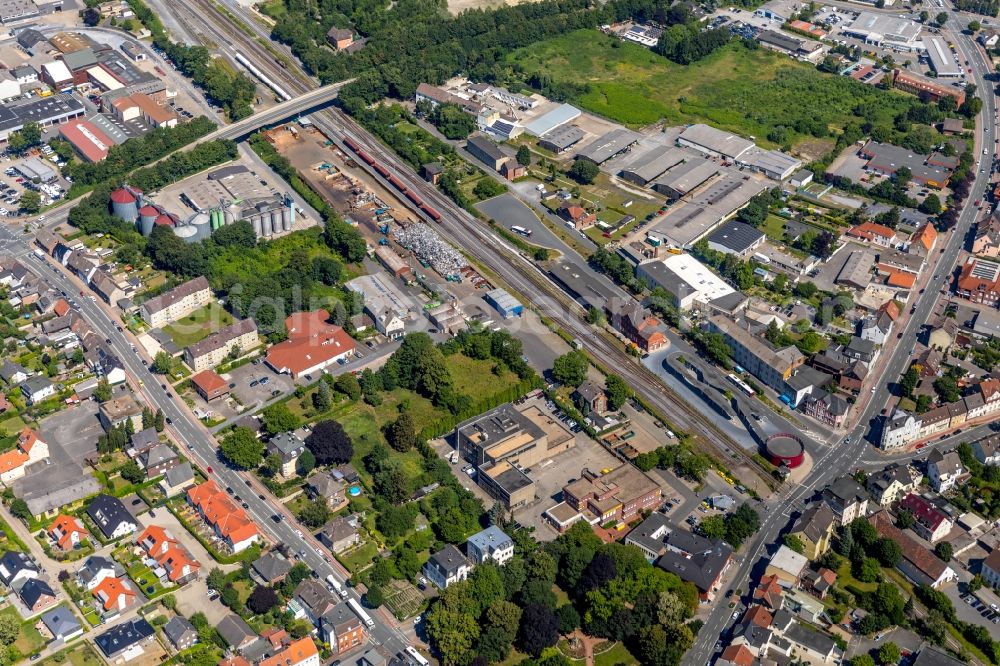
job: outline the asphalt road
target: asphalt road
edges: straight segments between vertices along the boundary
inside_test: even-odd
[[[63,291],[76,301],[79,314],[88,321],[101,336],[111,340],[110,347],[122,360],[129,375],[137,385],[142,384],[137,390],[147,403],[162,410],[170,423],[168,430],[174,440],[187,449],[187,453],[203,470],[212,467],[211,478],[222,487],[232,487],[244,500],[259,529],[275,543],[284,543],[294,552],[303,554],[302,560],[322,579],[331,574],[342,584],[348,577],[313,537],[301,531],[279,502],[270,498],[268,492],[248,475],[227,467],[218,457],[215,440],[184,406],[183,402],[171,391],[162,389],[160,378],[152,374],[143,363],[138,353],[133,351],[127,333],[118,331],[118,324],[98,303],[77,295],[83,285],[47,260],[41,260],[31,254],[31,259],[24,258],[53,288]],[[387,645],[394,654],[406,646],[408,641],[401,631],[376,612],[371,612],[377,624],[370,632],[372,645]],[[24,257],[31,252],[27,244],[30,240],[22,237],[7,227],[0,227],[0,249],[16,257]],[[282,515],[281,522],[272,521],[272,515]]]

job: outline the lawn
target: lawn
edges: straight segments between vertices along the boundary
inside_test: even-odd
[[[39,662],[39,666],[55,666],[59,665],[63,666],[67,665],[74,666],[102,666],[103,663],[91,646],[85,642],[80,642],[75,646],[62,651],[50,656],[46,660]]]
[[[851,562],[845,558],[844,562],[837,572],[837,581],[839,586],[845,589],[850,585],[855,587],[865,592],[873,592],[877,587],[877,583],[864,583],[857,580],[851,573]]]
[[[150,567],[143,563],[141,558],[132,555],[130,546],[126,545],[113,552],[113,557],[125,567],[129,577],[146,597],[152,599],[163,593],[165,589]]]
[[[365,568],[371,564],[372,560],[377,554],[378,550],[376,544],[372,541],[367,541],[358,547],[348,552],[337,555],[338,561],[353,574]]]
[[[820,123],[831,128],[842,128],[853,116],[855,106],[872,103],[878,124],[891,123],[892,118],[915,102],[915,98],[877,89],[846,77],[819,73],[814,67],[762,48],[752,51],[735,42],[692,65],[680,66],[638,45],[625,43],[594,30],[578,30],[519,49],[508,56],[508,62],[517,64],[526,79],[536,73],[548,75],[556,84],[571,83],[582,87],[572,101],[591,111],[630,126],[645,126],[664,119],[669,124],[704,122],[757,139],[767,145],[766,137],[777,125],[792,129],[798,123]],[[800,140],[808,137],[791,130],[789,136]]]
[[[14,606],[9,605],[0,612],[0,614],[9,615],[16,619],[21,625],[19,634],[14,644],[14,646],[21,655],[27,656],[41,649],[45,644],[45,640],[34,626],[37,619],[22,622],[21,618]]]
[[[9,436],[19,433],[26,425],[22,418],[16,414],[0,421],[0,436]]]
[[[638,660],[634,658],[626,648],[623,643],[619,642],[614,645],[611,649],[599,654],[595,654],[593,660],[594,666],[615,666],[619,664],[639,664]]]
[[[164,327],[163,331],[169,336],[178,347],[182,349],[203,339],[215,331],[233,322],[233,317],[214,301],[204,307]]]

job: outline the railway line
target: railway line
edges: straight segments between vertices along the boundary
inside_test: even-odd
[[[539,267],[492,233],[468,213],[422,179],[356,122],[338,110],[328,109],[310,114],[311,121],[344,152],[355,154],[373,176],[408,199],[423,218],[436,223],[443,237],[497,274],[516,291],[528,297],[540,312],[573,336],[583,341],[586,351],[604,366],[627,374],[635,393],[680,428],[695,436],[697,446],[728,462],[736,460],[753,470],[767,483],[772,482],[769,470],[715,426],[708,417],[690,406],[661,382],[659,378],[626,352],[610,334],[597,334],[583,321],[584,309],[558,287]],[[231,23],[231,19],[220,12],[212,0],[192,0],[192,5],[203,10],[197,17],[223,44],[253,63],[279,97],[289,98],[315,88],[316,82],[302,72],[285,69],[266,49]]]

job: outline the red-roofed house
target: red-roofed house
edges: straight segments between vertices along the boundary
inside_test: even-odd
[[[906,577],[916,584],[925,585],[938,589],[947,582],[957,579],[956,572],[930,550],[916,540],[894,526],[892,519],[884,509],[867,518],[875,527],[879,537],[891,539],[901,547],[902,557],[896,566]]]
[[[210,525],[219,537],[223,539],[233,552],[240,552],[259,540],[259,533],[255,525],[246,515],[242,508],[237,505],[223,492],[219,490],[212,479],[191,488],[187,492],[188,501],[196,509],[203,520]]]
[[[891,300],[885,302],[877,309],[876,314],[880,315],[884,313],[888,315],[890,319],[894,322],[897,320],[900,314],[900,310],[896,301]]]
[[[885,247],[897,247],[900,243],[900,239],[896,236],[896,232],[889,227],[871,222],[865,222],[849,229],[846,233],[847,236],[879,245]]]
[[[589,213],[582,207],[575,205],[564,205],[559,208],[558,212],[560,216],[574,227],[578,231],[583,230],[592,226],[597,223],[597,215]]]
[[[70,307],[68,303],[65,299],[60,299],[54,304],[53,311],[58,318],[64,316],[70,312]]]
[[[289,373],[293,378],[319,371],[354,354],[356,349],[355,341],[339,326],[329,323],[330,315],[328,311],[321,309],[309,312],[298,312],[284,320],[289,339],[270,348],[266,356],[266,363],[278,373]]]
[[[258,666],[319,666],[320,660],[317,648],[311,637],[307,636],[289,644],[284,650],[283,650],[259,662]]]
[[[48,445],[38,437],[38,433],[26,426],[18,436],[15,448],[0,454],[0,481],[8,487],[15,480],[24,476],[27,467],[48,458],[49,454]]]
[[[100,162],[106,158],[111,147],[116,144],[94,125],[83,118],[77,118],[60,126],[59,131],[62,138],[70,143],[79,155],[85,160],[92,163]]]
[[[48,535],[59,548],[64,551],[69,551],[81,544],[89,535],[81,520],[77,517],[66,514],[60,514],[47,530]]]
[[[911,512],[914,518],[913,530],[921,537],[933,543],[947,536],[954,525],[949,516],[923,497],[911,493],[900,501],[899,507]]]
[[[716,662],[717,666],[752,666],[755,660],[755,655],[744,643],[737,645],[731,645],[725,648]]]
[[[760,583],[753,593],[753,600],[762,604],[768,609],[772,611],[780,610],[782,605],[782,588],[779,583],[777,575],[770,575],[762,578]]]
[[[890,270],[887,277],[886,284],[889,286],[905,289],[911,289],[915,285],[916,275],[907,272]]]
[[[168,579],[178,584],[182,584],[194,578],[198,573],[200,566],[191,555],[173,536],[169,530],[155,525],[149,525],[137,539],[137,544],[167,572]]]
[[[122,612],[137,602],[137,596],[129,581],[123,578],[110,576],[103,579],[93,590],[93,596],[99,600],[102,605],[104,612]]]
[[[773,621],[773,614],[762,605],[754,605],[745,613],[741,621],[741,625],[748,626],[751,624],[767,629]]]
[[[193,376],[191,380],[197,392],[207,401],[223,396],[229,393],[229,386],[225,380],[212,369],[207,369]]]
[[[910,243],[910,251],[925,256],[929,255],[933,249],[937,238],[937,233],[932,224],[928,221],[918,229],[911,238]]]

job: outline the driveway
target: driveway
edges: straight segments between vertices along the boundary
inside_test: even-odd
[[[41,421],[40,436],[49,446],[49,464],[39,463],[30,467],[25,477],[16,481],[14,485],[15,494],[22,499],[45,495],[71,485],[84,475],[83,460],[96,452],[96,441],[103,431],[97,416],[98,406],[96,402],[88,400],[57,413]]]

